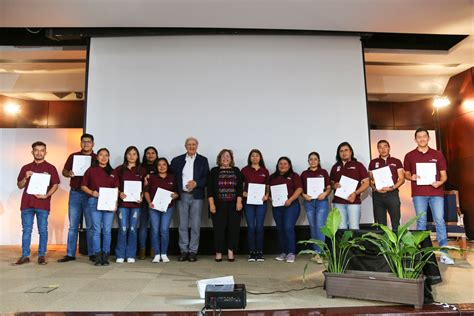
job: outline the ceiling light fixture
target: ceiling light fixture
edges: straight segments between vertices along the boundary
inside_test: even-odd
[[[14,103],[9,103],[5,105],[4,108],[5,113],[9,114],[10,115],[17,115],[21,110],[19,105]]]
[[[451,102],[447,96],[435,96],[433,99],[433,106],[438,109],[441,108],[445,107],[451,104]]]

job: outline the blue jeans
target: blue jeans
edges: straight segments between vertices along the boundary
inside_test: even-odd
[[[249,252],[263,252],[264,236],[264,222],[267,210],[267,204],[265,203],[262,205],[255,205],[245,204],[244,209],[245,216],[247,223],[247,230],[248,244]]]
[[[79,191],[75,191],[71,190],[69,196],[69,208],[68,212],[69,222],[69,227],[67,243],[67,251],[66,255],[71,257],[75,257],[76,253],[78,233],[78,228],[81,224],[82,216],[84,216],[86,224],[86,228],[87,246],[88,255],[93,255],[92,246],[92,230],[91,215],[88,209],[88,196],[85,192]]]
[[[111,236],[111,232],[114,215],[114,212],[110,211],[101,211],[97,210],[98,198],[90,197],[88,200],[88,206],[91,212],[92,223],[93,233],[93,253],[97,254],[97,253],[101,252],[110,253]],[[101,233],[102,235],[102,248],[101,245]]]
[[[314,199],[310,201],[305,201],[304,204],[309,225],[310,226],[311,238],[319,240],[325,243],[325,236],[320,230],[326,223],[327,218],[329,210],[329,204],[327,199],[322,200]],[[319,253],[321,250],[319,246],[313,245],[313,250]]]
[[[163,254],[167,254],[168,247],[169,243],[169,229],[172,218],[173,212],[173,207],[169,207],[166,212],[163,212],[152,209],[149,210],[149,214],[151,227],[151,245],[153,250],[156,255]]]
[[[138,245],[139,249],[145,249],[146,247],[146,243],[148,234],[149,218],[149,208],[147,205],[143,205],[141,209],[139,219],[138,240]]]
[[[288,254],[289,253],[296,254],[296,247],[295,226],[300,213],[300,205],[298,201],[295,201],[287,207],[284,206],[280,207],[273,207],[273,217],[275,221],[278,233],[280,246],[280,252]]]
[[[137,242],[137,229],[139,218],[140,208],[130,208],[120,207],[118,210],[118,222],[119,228],[118,233],[118,237],[116,249],[116,257],[125,259],[126,258],[136,258]]]
[[[30,255],[31,236],[33,228],[35,214],[37,219],[37,225],[40,238],[39,239],[38,256],[45,256],[47,248],[48,236],[48,220],[49,212],[45,210],[29,208],[21,211],[22,229],[22,257],[29,257]]]
[[[341,229],[359,229],[360,220],[361,216],[361,204],[345,204],[333,203],[333,207],[339,210],[342,218],[341,223],[339,227]]]
[[[444,218],[444,197],[438,196],[414,196],[413,201],[416,213],[417,216],[423,212],[425,213],[424,215],[417,220],[417,230],[426,230],[427,218],[427,214],[426,214],[429,205],[431,209],[432,215],[436,226],[437,240],[440,246],[447,246],[447,235],[445,223]]]

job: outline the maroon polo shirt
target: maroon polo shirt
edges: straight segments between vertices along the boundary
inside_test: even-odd
[[[416,148],[405,155],[404,162],[404,167],[405,171],[409,171],[412,175],[416,173],[416,163],[436,163],[436,181],[440,181],[440,171],[447,171],[447,166],[445,158],[441,152],[430,148],[425,154]],[[411,181],[412,196],[444,196],[444,191],[443,186],[436,188],[430,185],[417,185],[416,181]]]
[[[108,175],[104,169],[100,166],[96,166],[88,169],[84,175],[82,179],[81,186],[87,186],[90,190],[99,192],[99,187],[112,188],[119,188],[119,180],[117,176],[112,171],[112,175]]]
[[[247,167],[242,168],[241,172],[243,177],[244,187],[244,191],[247,192],[248,190],[248,184],[250,183],[259,184],[263,184],[267,185],[269,180],[269,172],[266,168],[262,167],[261,167],[257,170],[254,168],[250,166],[245,166]]]
[[[146,177],[147,173],[146,169],[140,166],[136,169],[137,167],[128,168],[123,166],[119,166],[114,170],[114,174],[118,177],[119,183],[119,188],[122,193],[124,189],[124,181],[140,181],[142,184],[142,189],[144,184],[144,178]],[[126,202],[119,198],[118,206],[126,208],[139,208],[141,205],[141,203],[133,202]]]
[[[279,175],[275,177],[270,178],[269,183],[270,186],[278,185],[283,184],[287,184],[288,198],[291,197],[298,188],[302,188],[302,184],[301,177],[296,173],[294,173],[287,177],[283,177],[282,175]]]
[[[396,158],[389,156],[385,159],[384,159],[379,156],[379,157],[374,159],[370,161],[369,165],[368,170],[372,171],[386,166],[389,166],[394,184],[398,182],[399,178],[398,177],[398,169],[403,169],[403,166],[400,160]]]
[[[73,159],[74,155],[77,155],[92,156],[91,161],[92,162],[96,159],[96,155],[93,151],[91,154],[85,154],[80,151],[76,152],[69,155],[66,161],[63,169],[68,170],[66,171],[71,171],[73,166]],[[80,190],[81,188],[82,176],[75,176],[71,178],[70,179],[70,187],[75,190]]]
[[[325,188],[330,185],[330,181],[329,176],[326,170],[318,167],[319,168],[314,171],[310,170],[311,169],[306,170],[301,174],[301,178],[303,186],[304,193],[307,194],[307,179],[310,178],[324,178],[324,184]]]
[[[148,180],[148,184],[145,188],[145,191],[149,193],[152,201],[153,201],[155,195],[158,188],[164,189],[173,192],[177,192],[176,181],[174,175],[169,174],[164,178],[163,178],[157,174],[151,174]],[[169,203],[168,208],[174,206],[175,200],[172,200],[170,204]]]
[[[357,190],[360,186],[360,181],[369,177],[367,170],[363,165],[363,164],[357,161],[351,160],[344,164],[341,162],[337,162],[332,168],[330,174],[330,180],[336,183],[339,182],[342,175],[353,179],[359,181],[357,186]],[[352,203],[347,200],[341,198],[334,195],[333,203],[346,204],[361,204],[360,194],[356,196],[356,200]]]
[[[57,171],[55,167],[51,164],[46,161],[39,163],[33,162],[23,166],[20,171],[17,180],[19,182],[26,177],[26,171],[32,171],[35,173],[46,173],[51,175],[50,182],[46,192],[48,192],[54,184],[59,184],[60,182],[59,176]],[[38,209],[43,210],[50,211],[50,206],[51,196],[46,199],[39,199],[34,196],[27,193],[27,189],[29,184],[30,178],[28,178],[22,195],[21,202],[20,210],[24,210],[30,208]]]

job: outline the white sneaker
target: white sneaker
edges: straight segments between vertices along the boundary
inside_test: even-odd
[[[286,257],[286,262],[289,263],[294,263],[295,261],[295,255],[293,253],[289,253]]]
[[[133,258],[128,258],[127,261],[127,263],[135,263],[135,259]]]
[[[159,263],[161,260],[161,255],[159,254],[157,254],[152,261],[154,263]]]
[[[443,264],[448,265],[452,265],[454,264],[454,260],[448,256],[444,254],[442,254],[440,258],[440,262]]]
[[[116,261],[116,263],[124,263],[124,259],[122,258],[117,258]]]
[[[286,254],[284,253],[282,253],[276,257],[275,256],[275,260],[280,261],[285,261],[286,259]]]
[[[170,260],[167,256],[166,254],[162,254],[161,257],[163,263],[171,262],[170,261]]]

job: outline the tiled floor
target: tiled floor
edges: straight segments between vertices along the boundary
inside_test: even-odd
[[[151,259],[144,261],[138,261],[134,264],[117,264],[112,261],[109,267],[95,267],[83,256],[78,256],[78,261],[60,264],[55,261],[64,255],[64,246],[50,246],[48,254],[49,265],[39,266],[35,262],[22,266],[11,266],[20,253],[19,247],[0,246],[0,312],[59,311],[180,311],[198,312],[203,307],[203,300],[199,299],[196,280],[220,276],[233,275],[237,283],[245,283],[249,292],[265,292],[323,285],[322,266],[313,264],[305,284],[301,280],[306,259],[298,258],[294,264],[280,263],[269,258],[263,263],[248,263],[244,257],[238,257],[234,263],[227,262],[215,263],[212,257],[200,257],[196,263],[179,262],[173,257],[170,263],[152,264]],[[247,310],[270,310],[296,308],[345,307],[354,306],[381,306],[387,303],[337,298],[328,300],[322,288],[294,292],[259,295],[247,294]],[[474,271],[473,266],[474,254],[467,261],[458,258],[454,266],[440,266],[444,283],[434,286],[435,300],[452,303],[474,303]],[[24,293],[28,290],[40,286],[59,286],[56,290],[46,294]]]

